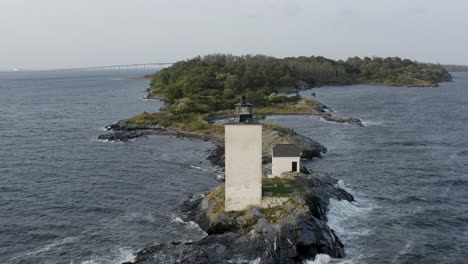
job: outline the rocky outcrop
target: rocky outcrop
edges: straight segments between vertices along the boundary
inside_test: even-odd
[[[343,116],[339,116],[331,114],[330,111],[331,109],[325,105],[321,103],[314,99],[315,103],[311,105],[310,112],[310,114],[319,116],[323,118],[324,120],[333,122],[344,123],[348,123],[353,125],[362,126],[363,126],[362,121],[362,120],[355,118]]]
[[[192,132],[186,132],[175,129],[158,126],[143,126],[134,124],[125,120],[121,120],[115,124],[106,127],[107,130],[112,130],[113,132],[101,135],[97,138],[112,141],[127,141],[130,139],[147,135],[171,135],[179,137],[190,137],[197,138],[215,143],[217,147],[208,153],[208,159],[211,163],[220,167],[224,167],[224,147],[222,135],[214,135]],[[285,143],[296,143],[302,152],[302,158],[310,159],[319,157],[327,151],[326,147],[315,141],[299,134],[293,130],[282,126],[265,124],[263,131],[263,160],[265,164],[271,161],[272,149],[276,144]]]
[[[98,139],[102,140],[115,141],[120,141],[125,142],[131,139],[143,136],[146,134],[142,131],[116,131],[114,132],[113,132],[105,134],[99,136]]]
[[[222,143],[222,137],[218,135],[207,134],[195,132],[188,132],[173,128],[169,127],[165,127],[157,125],[146,125],[146,126],[139,124],[138,125],[127,120],[122,120],[114,124],[106,126],[106,130],[113,131],[109,133],[105,134],[99,136],[98,139],[102,139],[112,141],[121,141],[125,142],[133,138],[149,135],[160,135],[181,137],[194,138],[200,139],[206,141],[211,141],[216,144]]]
[[[202,199],[186,203],[184,209],[186,220],[196,221],[208,235],[199,241],[182,243],[178,242],[157,245],[141,250],[132,264],[181,263],[244,263],[285,263],[297,264],[309,259],[320,253],[336,258],[344,257],[343,245],[333,231],[326,224],[326,211],[330,198],[341,200],[353,201],[353,197],[345,191],[335,186],[336,180],[325,176],[301,174],[287,180],[281,180],[285,184],[291,186],[291,193],[281,195],[288,198],[286,202],[280,206],[268,208],[251,207],[241,212],[224,212],[224,186],[219,187]]]
[[[104,134],[98,136],[98,139],[103,140],[114,141],[118,141],[125,142],[131,139],[136,138],[147,135],[167,132],[167,129],[161,126],[154,125],[145,127],[139,126],[125,120],[122,120],[118,122],[109,126],[106,126],[106,130],[111,131],[111,132]]]
[[[225,164],[225,158],[224,154],[225,152],[224,145],[220,145],[222,144],[218,145],[215,145],[217,146],[213,149],[208,151],[207,159],[211,164],[219,167],[224,168]]]
[[[132,122],[130,122],[127,120],[121,120],[116,123],[105,127],[107,129],[105,130],[122,131],[126,131],[145,130],[165,130],[166,128],[162,126],[156,125],[150,125],[142,126],[141,124],[137,124]]]
[[[359,126],[363,126],[362,120],[355,118],[339,116],[336,116],[329,113],[322,113],[320,116],[324,119],[328,121],[336,122],[341,123],[346,123]]]

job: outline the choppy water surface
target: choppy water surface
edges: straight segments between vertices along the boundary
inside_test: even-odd
[[[157,242],[198,239],[204,234],[194,225],[177,221],[177,212],[180,206],[190,195],[203,193],[217,185],[215,170],[205,162],[204,152],[212,147],[209,143],[199,141],[155,136],[124,143],[113,143],[95,140],[104,126],[145,111],[157,111],[161,105],[159,101],[142,99],[148,84],[148,80],[134,80],[127,77],[144,75],[144,72],[89,72],[87,73],[36,75],[13,80],[4,75],[0,85],[0,263],[116,263],[132,260],[134,251]]]
[[[348,258],[340,263],[468,263],[468,173],[468,79],[455,79],[454,83],[444,83],[438,88],[419,88],[372,86],[332,87],[318,88],[300,93],[308,98],[314,91],[320,101],[334,109],[335,113],[360,118],[365,121],[366,126],[362,127],[326,122],[313,117],[297,117],[275,116],[266,120],[296,128],[298,132],[317,140],[329,148],[329,152],[324,158],[307,163],[317,172],[327,174],[343,181],[347,189],[356,196],[357,201],[353,206],[346,202],[332,202],[329,214],[329,225],[335,229],[345,244]],[[327,258],[323,256],[315,263],[327,263]]]
[[[146,111],[158,111],[161,102],[141,99],[149,81],[126,78],[145,74],[141,72],[89,72],[63,75],[55,74],[27,76],[15,81],[0,74],[0,263],[116,263],[131,260],[135,251],[158,242],[177,240],[195,240],[204,235],[195,225],[178,221],[177,214],[181,204],[191,195],[203,193],[217,185],[216,176],[219,172],[205,161],[205,151],[213,147],[209,142],[155,136],[137,139],[127,143],[112,143],[95,140],[106,124]],[[306,164],[315,171],[340,179],[340,183],[357,197],[354,204],[332,201],[328,221],[344,242],[349,257],[343,261],[329,260],[328,256],[320,256],[314,263],[466,263],[468,243],[468,113],[468,79],[457,79],[436,89],[374,86],[326,87],[303,92],[304,97],[316,92],[318,99],[340,114],[364,119],[366,127],[326,122],[313,117],[297,116],[270,116],[267,121],[287,125],[327,146],[330,152],[322,158]]]

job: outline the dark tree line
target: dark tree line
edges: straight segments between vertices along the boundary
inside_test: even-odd
[[[319,56],[305,57],[293,57],[281,59],[262,55],[253,55],[237,56],[222,54],[215,54],[179,62],[153,75],[151,84],[150,93],[163,95],[179,112],[197,112],[202,113],[226,109],[230,109],[240,94],[246,94],[251,102],[261,106],[265,106],[290,100],[297,100],[297,97],[291,99],[278,95],[283,92],[287,93],[314,86],[367,83],[408,86],[426,86],[435,85],[439,82],[451,80],[451,76],[445,68],[440,65],[419,63],[406,59],[396,57],[392,58],[368,57],[363,58],[355,57],[336,61]]]

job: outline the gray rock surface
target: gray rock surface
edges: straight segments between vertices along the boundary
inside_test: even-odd
[[[335,258],[344,258],[344,250],[343,245],[333,231],[327,226],[325,214],[330,198],[341,200],[353,201],[352,195],[341,189],[336,187],[336,180],[325,176],[300,174],[300,181],[307,187],[304,194],[291,196],[291,200],[277,208],[264,209],[252,207],[243,212],[225,212],[219,208],[223,190],[223,185],[217,188],[204,198],[184,204],[183,211],[185,219],[197,222],[208,235],[199,241],[187,243],[176,242],[165,244],[160,244],[141,250],[132,264],[183,263],[250,263],[254,261],[258,263],[284,263],[299,264],[308,259],[313,259],[318,253],[327,254]]]

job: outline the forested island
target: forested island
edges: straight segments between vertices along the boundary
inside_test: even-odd
[[[148,98],[159,98],[167,101],[161,112],[153,113],[144,113],[113,125],[111,129],[124,131],[160,127],[173,129],[178,133],[199,133],[219,136],[223,134],[223,126],[211,123],[214,118],[231,114],[233,106],[239,99],[240,95],[244,94],[250,102],[254,104],[258,115],[283,114],[299,114],[318,115],[327,120],[362,125],[358,119],[334,116],[326,111],[327,107],[313,98],[302,98],[295,92],[313,87],[331,85],[372,84],[403,86],[437,86],[439,82],[450,81],[452,77],[444,67],[434,64],[424,64],[396,57],[392,58],[366,57],[362,59],[357,57],[337,61],[321,57],[300,57],[280,59],[261,55],[236,56],[221,54],[215,54],[178,62],[150,76],[151,84],[148,93]]]
[[[290,92],[311,87],[330,85],[375,84],[402,86],[436,86],[438,82],[451,80],[451,76],[445,68],[440,65],[419,63],[396,57],[392,58],[368,57],[363,58],[355,57],[337,61],[321,57],[300,57],[280,59],[261,55],[236,56],[220,54],[215,54],[176,63],[168,68],[164,69],[152,76],[150,95],[162,95],[171,102],[183,98],[190,98],[194,101],[200,100],[199,96],[217,96],[222,92],[224,102],[232,98],[234,94],[246,94],[252,102],[258,105],[268,104],[264,97],[269,96],[273,93]],[[215,104],[211,110],[224,109],[226,105]]]

